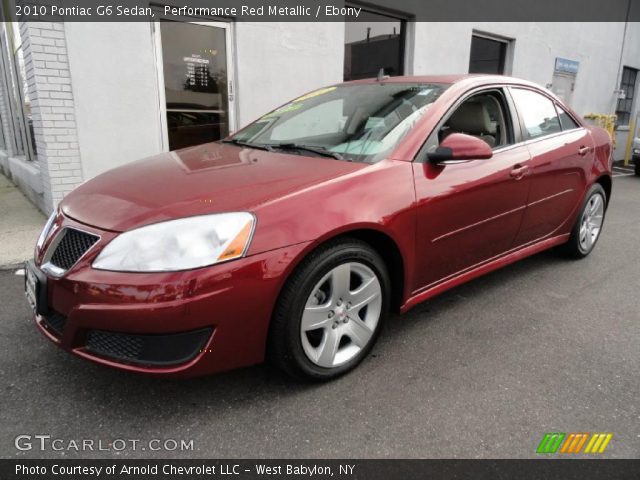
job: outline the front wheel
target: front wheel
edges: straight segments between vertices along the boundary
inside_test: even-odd
[[[587,193],[580,213],[575,224],[568,242],[564,246],[564,252],[569,256],[575,258],[584,258],[593,250],[599,238],[603,225],[607,200],[605,191],[600,184],[593,184]]]
[[[390,285],[386,266],[380,255],[367,244],[355,239],[349,239],[333,242],[313,253],[296,269],[281,293],[270,330],[268,350],[269,358],[279,367],[295,377],[317,380],[329,380],[343,374],[357,366],[372,348],[379,333],[388,310]]]

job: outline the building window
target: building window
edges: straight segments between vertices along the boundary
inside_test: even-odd
[[[404,42],[405,20],[386,15],[362,10],[359,22],[345,22],[344,81],[374,77],[378,75],[380,69],[384,69],[385,75],[395,76],[404,74]]]
[[[0,32],[0,46],[4,59],[3,64],[5,72],[4,80],[7,88],[8,98],[8,109],[11,128],[15,142],[15,155],[24,155],[27,160],[35,160],[37,155],[31,110],[31,103],[28,95],[26,70],[21,38],[20,25],[17,21],[4,23],[4,32]]]
[[[469,73],[503,74],[505,70],[505,62],[507,53],[508,41],[493,39],[478,35],[472,35],[469,69]]]
[[[7,150],[7,148],[4,137],[2,112],[0,112],[0,150]],[[0,95],[2,95],[2,88],[0,85]],[[0,81],[1,83],[1,78]]]
[[[619,99],[616,111],[617,119],[619,125],[629,125],[632,111],[634,96],[638,74],[638,70],[630,67],[624,67],[621,81],[620,88],[625,94],[625,98]]]

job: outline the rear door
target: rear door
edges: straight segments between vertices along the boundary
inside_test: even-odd
[[[525,143],[531,154],[531,160],[527,163],[530,190],[521,228],[514,242],[514,248],[565,232],[570,228],[568,224],[574,211],[581,199],[586,185],[586,166],[592,163],[594,151],[592,138],[587,130],[582,127],[565,111],[549,97],[532,89],[512,87],[510,90],[521,121]]]

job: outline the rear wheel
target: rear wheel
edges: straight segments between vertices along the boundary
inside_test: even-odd
[[[569,241],[564,246],[564,252],[569,256],[575,258],[584,258],[593,250],[599,238],[603,225],[606,208],[606,194],[603,188],[600,184],[594,184],[587,193],[580,213],[572,231]]]
[[[287,282],[280,297],[271,326],[268,349],[269,358],[279,367],[295,377],[319,380],[329,380],[345,373],[359,364],[372,348],[383,324],[389,305],[389,278],[384,262],[377,252],[364,242],[349,239],[331,243],[313,253],[304,261]]]
[[[635,174],[636,176],[640,176],[640,157],[635,160]]]

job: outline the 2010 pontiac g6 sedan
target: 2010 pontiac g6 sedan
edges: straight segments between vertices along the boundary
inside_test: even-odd
[[[612,144],[606,131],[584,125],[583,120],[551,93],[528,82],[501,76],[383,77],[330,86],[294,99],[224,140],[167,153],[122,166],[86,182],[66,197],[49,219],[37,243],[34,260],[26,264],[26,292],[40,330],[54,343],[80,357],[121,369],[158,375],[195,376],[258,363],[267,358],[292,375],[326,381],[352,369],[370,352],[390,309],[402,312],[440,292],[542,250],[557,246],[576,259],[590,254],[599,237],[611,191]]]

